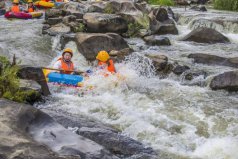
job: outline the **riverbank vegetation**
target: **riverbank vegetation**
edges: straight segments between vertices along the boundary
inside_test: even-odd
[[[19,68],[18,66],[9,62],[6,57],[0,56],[0,98],[4,98],[18,102],[25,102],[29,101],[29,98],[37,94],[38,93],[33,90],[24,90],[20,88],[20,80],[17,76],[17,72],[18,72]]]
[[[238,11],[238,0],[213,0],[215,10],[216,9],[223,10]]]
[[[175,5],[174,0],[149,0],[148,3],[154,5],[168,6],[174,6]]]

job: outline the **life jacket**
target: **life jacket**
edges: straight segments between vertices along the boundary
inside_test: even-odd
[[[29,13],[34,12],[35,8],[34,10],[34,6],[29,7],[28,5],[28,11]]]
[[[64,74],[70,74],[73,72],[70,72],[74,70],[74,65],[72,61],[71,61],[67,63],[61,58],[60,58],[57,60],[62,62],[61,63],[62,70],[65,70],[60,72]]]
[[[110,60],[106,62],[102,62],[100,61],[98,62],[98,66],[102,66],[105,65],[106,66],[108,71],[112,73],[115,73],[117,71],[115,69],[113,60],[110,59]]]
[[[11,8],[11,12],[19,13],[20,11],[20,7],[17,5],[13,5]]]

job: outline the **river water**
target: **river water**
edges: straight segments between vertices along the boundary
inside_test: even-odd
[[[65,89],[54,85],[50,85],[52,96],[44,103],[37,104],[36,107],[40,108],[46,111],[50,109],[59,112],[82,116],[108,124],[121,131],[121,133],[140,141],[146,145],[153,147],[159,154],[158,158],[169,159],[238,159],[238,97],[237,93],[229,93],[225,91],[213,91],[207,86],[212,76],[230,70],[234,70],[234,68],[219,66],[210,66],[198,64],[194,64],[191,59],[185,57],[191,53],[205,53],[229,57],[236,57],[238,49],[238,13],[229,12],[211,11],[204,13],[192,11],[185,11],[181,8],[175,8],[174,12],[182,14],[178,22],[179,35],[165,35],[171,39],[172,46],[156,47],[158,46],[148,47],[141,39],[126,39],[135,52],[131,55],[122,63],[115,65],[120,75],[105,78],[98,74],[93,75],[85,82],[85,86],[79,89],[71,88]],[[51,37],[41,35],[41,29],[43,20],[9,21],[0,16],[0,47],[11,56],[15,53],[24,64],[43,65],[51,66],[57,60],[57,55],[60,56],[59,37],[49,38]],[[151,54],[162,54],[168,56],[170,62],[175,62],[188,65],[194,71],[204,70],[209,74],[205,79],[199,76],[192,81],[184,81],[183,76],[179,77],[172,75],[164,79],[155,76],[153,67],[148,59],[143,56],[148,53]],[[179,39],[198,26],[206,26],[215,28],[221,32],[231,40],[232,44],[201,44],[179,41]],[[75,53],[73,59],[79,69],[84,70],[91,68],[82,55]],[[212,23],[213,19],[219,19],[225,21],[225,26]],[[191,83],[201,81],[207,84],[203,87],[190,85]],[[75,43],[71,42],[66,45],[77,51]],[[233,23],[235,20],[237,24]]]

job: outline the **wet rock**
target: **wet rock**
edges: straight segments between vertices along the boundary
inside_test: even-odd
[[[184,76],[186,80],[190,80],[190,81],[198,77],[198,76],[202,76],[204,80],[207,76],[207,73],[204,71],[189,71],[187,72],[186,73]]]
[[[196,53],[198,54],[191,54],[187,57],[189,58],[193,58],[195,63],[201,63],[211,65],[218,65],[234,67],[238,68],[238,57],[231,58],[227,58],[214,55],[205,54],[201,53]]]
[[[176,27],[174,20],[170,19],[166,10],[167,9],[161,8],[155,8],[149,13],[150,21],[150,26],[151,34],[157,34],[161,35],[168,34],[178,34],[178,29]]]
[[[54,18],[49,18],[47,19],[47,23],[50,25],[54,25],[62,22],[62,17],[58,17]]]
[[[104,146],[111,151],[119,154],[130,155],[143,153],[148,154],[154,155],[156,154],[151,147],[146,148],[139,142],[132,139],[128,137],[120,135],[120,134],[112,132],[111,131],[98,128],[89,128],[83,127],[78,130],[78,134],[79,134],[92,140]]]
[[[72,33],[70,34],[65,34],[60,37],[60,38],[61,49],[64,49],[66,44],[71,41],[75,41],[76,39],[76,34]]]
[[[46,21],[48,18],[56,18],[63,15],[62,10],[56,9],[48,9],[50,10],[46,10],[45,15],[45,16]]]
[[[204,12],[207,11],[206,7],[204,6],[194,6],[189,9],[191,10],[200,11]]]
[[[125,158],[126,159],[158,159],[158,157],[157,156],[143,153],[141,154],[139,154],[133,155],[129,157]]]
[[[63,127],[63,126],[57,123],[48,115],[38,110],[32,111],[35,113],[31,113],[32,110],[29,110],[32,119],[25,119],[30,123],[25,126],[28,126],[29,134],[31,134],[35,140],[50,147],[52,149],[62,155],[74,155],[79,156],[84,159],[106,159],[110,158],[114,159],[118,159],[118,158],[114,156],[107,150],[102,146],[99,145],[91,140],[76,134]],[[25,114],[23,117],[27,117]]]
[[[29,91],[31,91],[31,95],[30,93],[28,97],[26,97],[26,101],[30,104],[33,104],[38,101],[42,100],[41,93],[42,93],[41,91],[41,87],[36,81],[30,80],[25,80],[21,79],[20,82],[20,90]]]
[[[34,119],[39,112],[38,110],[31,106],[25,104],[21,104],[3,99],[0,99],[1,110],[0,113],[0,156],[1,159],[25,159],[29,158],[34,159],[80,159],[80,157],[70,155],[66,156],[59,155],[51,150],[46,146],[36,142],[32,138],[27,132],[29,126],[31,121],[34,121]]]
[[[229,91],[238,91],[238,72],[236,71],[229,71],[231,72],[226,72],[218,75],[213,78],[210,84],[210,88],[214,90],[218,90],[223,89]]]
[[[192,41],[200,43],[225,43],[230,42],[229,39],[214,29],[202,27],[198,28],[194,30],[187,35],[183,38],[181,39],[184,41]]]
[[[87,8],[84,4],[75,2],[68,2],[70,3],[66,3],[63,8],[63,13],[66,15],[72,15],[76,16],[77,19],[82,19],[85,12],[86,12]]]
[[[64,23],[60,23],[58,24],[52,26],[52,27],[47,30],[47,33],[52,36],[55,36],[59,34],[65,34],[70,32],[70,27],[63,24]]]
[[[147,54],[146,56],[152,60],[152,63],[155,69],[155,70],[158,75],[165,75],[171,72],[172,70],[172,65],[168,63],[168,57],[164,55],[151,55]]]
[[[127,27],[127,22],[119,15],[112,14],[94,13],[86,13],[83,17],[84,20],[86,24],[87,31],[90,32],[102,33],[107,32],[122,33],[126,32],[128,28]]]
[[[63,17],[63,20],[62,20],[65,25],[70,24],[68,23],[76,21],[76,16],[72,15],[67,16]]]
[[[173,73],[177,75],[180,75],[184,72],[190,69],[189,67],[185,65],[181,66],[182,65],[178,65],[173,69]]]
[[[129,48],[128,44],[126,42],[120,35],[113,33],[108,33],[104,34],[98,33],[77,33],[76,36],[76,42],[79,52],[83,54],[84,55],[86,59],[91,61],[95,60],[97,53],[102,50],[110,51],[113,50],[121,50],[125,48]]]
[[[88,11],[89,13],[92,12],[103,13],[104,12],[105,4],[104,2],[98,2],[100,3],[95,3],[91,5],[88,7]]]
[[[144,42],[145,40],[146,44],[154,46],[155,45],[159,46],[163,45],[167,45],[167,46],[171,45],[169,38],[165,37],[160,37],[153,35],[152,36],[148,36],[144,37]]]
[[[170,34],[176,35],[178,34],[178,30],[175,23],[172,19],[170,19],[165,21],[161,24],[161,25],[157,32],[155,33],[159,35]]]
[[[26,66],[22,65],[21,67],[20,65],[20,69],[18,73],[18,76],[23,79],[33,80],[37,82],[37,83],[41,85],[41,90],[42,94],[46,96],[51,94],[50,93],[50,92],[44,75],[41,68],[39,67]]]
[[[120,62],[124,60],[126,56],[130,55],[133,51],[131,48],[126,48],[118,51],[116,50],[111,50],[109,53],[110,57],[116,62]]]

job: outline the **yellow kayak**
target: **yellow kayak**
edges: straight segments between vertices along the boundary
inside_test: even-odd
[[[54,7],[54,3],[50,2],[41,1],[37,1],[33,4],[37,7],[50,8]]]
[[[30,12],[29,14],[33,15],[32,16],[32,18],[39,18],[44,14],[41,12]]]

